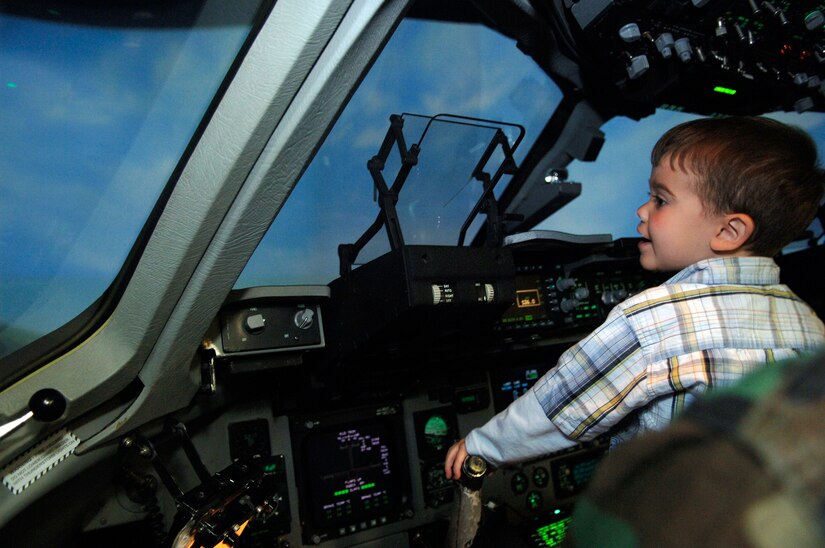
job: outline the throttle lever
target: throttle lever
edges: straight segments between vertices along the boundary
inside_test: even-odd
[[[468,455],[462,464],[460,479],[456,481],[456,498],[451,519],[449,524],[445,548],[467,548],[471,546],[475,538],[481,518],[482,510],[482,503],[481,490],[483,479],[487,471],[487,462],[479,456]]]

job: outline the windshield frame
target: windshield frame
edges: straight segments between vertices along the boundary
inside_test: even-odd
[[[89,338],[1,392],[6,418],[25,414],[32,394],[45,387],[58,389],[69,402],[63,417],[50,425],[28,420],[0,443],[0,462],[8,462],[45,432],[71,424],[81,441],[74,453],[81,455],[150,421],[186,407],[203,386],[201,350],[209,346],[204,337],[245,264],[359,82],[403,16],[410,0],[388,0],[379,4],[368,2],[277,0],[189,158],[112,315]],[[32,491],[35,497],[42,494],[40,481]]]

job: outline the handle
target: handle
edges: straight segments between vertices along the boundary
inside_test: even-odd
[[[1,426],[0,427],[0,440],[32,418],[42,422],[52,422],[62,417],[66,409],[67,405],[66,399],[59,391],[50,388],[46,388],[37,391],[33,394],[28,403],[29,411]]]

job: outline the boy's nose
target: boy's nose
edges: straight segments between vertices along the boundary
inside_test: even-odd
[[[636,213],[642,222],[646,222],[647,218],[647,209],[646,207],[649,202],[645,202],[637,208]]]

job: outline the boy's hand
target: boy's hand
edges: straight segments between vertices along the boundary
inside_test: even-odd
[[[462,438],[448,449],[445,461],[445,474],[447,479],[460,479],[461,475],[461,468],[464,461],[468,455],[465,444],[465,440]]]

